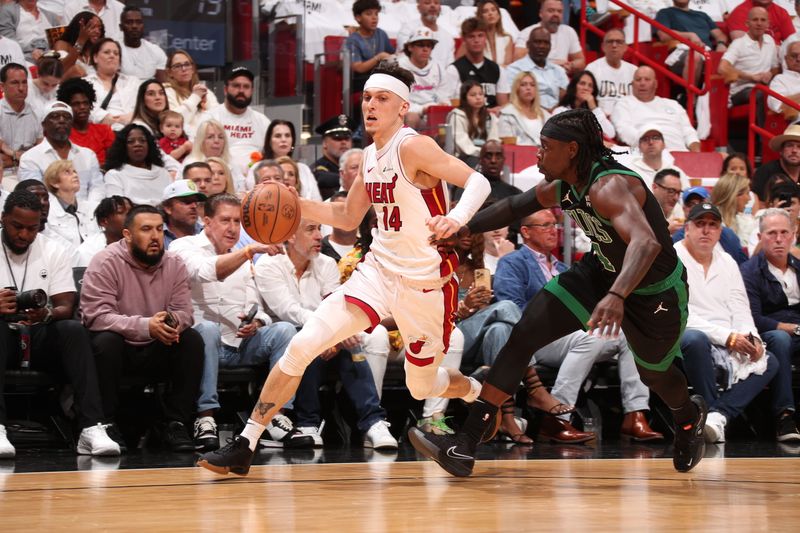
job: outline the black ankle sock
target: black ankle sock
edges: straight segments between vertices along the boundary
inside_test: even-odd
[[[486,430],[495,419],[498,407],[487,402],[479,398],[474,402],[470,408],[468,416],[461,430],[468,436],[470,444],[477,445],[481,440]]]
[[[697,420],[698,414],[697,406],[691,400],[687,400],[683,405],[677,408],[670,408],[676,426],[681,427],[693,423]]]

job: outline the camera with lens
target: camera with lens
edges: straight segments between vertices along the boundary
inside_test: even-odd
[[[33,289],[16,293],[16,306],[18,312],[14,314],[2,315],[3,320],[10,322],[18,322],[27,318],[26,315],[19,312],[24,310],[39,309],[46,307],[48,303],[48,297],[46,292],[41,289]],[[16,287],[7,287],[5,288],[16,291]]]

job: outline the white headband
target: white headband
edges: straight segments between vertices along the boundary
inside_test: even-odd
[[[406,102],[409,102],[410,94],[410,90],[405,84],[395,77],[386,74],[379,73],[375,74],[372,74],[366,82],[363,90],[372,89],[382,89],[387,90],[397,95]]]

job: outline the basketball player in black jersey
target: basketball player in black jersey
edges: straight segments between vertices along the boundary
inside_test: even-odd
[[[686,324],[688,293],[685,271],[674,249],[662,211],[640,176],[616,162],[611,151],[603,145],[601,128],[590,110],[576,109],[553,116],[542,129],[539,168],[545,177],[545,182],[522,194],[505,199],[478,213],[459,233],[477,234],[505,226],[540,209],[561,206],[592,240],[592,250],[566,272],[552,279],[529,303],[487,377],[478,400],[473,403],[464,426],[456,435],[432,435],[413,428],[408,433],[414,447],[454,476],[469,476],[473,470],[475,450],[502,402],[516,391],[532,354],[544,346],[580,328],[600,335],[615,336],[622,330],[635,356],[641,378],[671,409],[676,428],[673,465],[680,472],[690,471],[701,459],[704,451],[703,431],[707,409],[701,395],[689,396],[684,375],[672,362],[680,354],[679,341]]]

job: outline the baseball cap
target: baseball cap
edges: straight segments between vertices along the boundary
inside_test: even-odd
[[[682,202],[685,204],[692,195],[696,195],[700,197],[703,201],[710,197],[710,192],[705,187],[701,186],[696,186],[688,189],[683,192],[682,198]]]
[[[171,199],[175,198],[193,196],[198,196],[200,200],[206,200],[206,195],[198,190],[197,186],[193,181],[186,179],[181,179],[175,181],[167,186],[164,190],[162,197],[162,201],[165,202]]]
[[[663,136],[662,128],[660,126],[650,123],[652,124],[647,124],[642,127],[638,130],[637,140],[641,139],[646,133],[651,132],[656,132]]]
[[[56,112],[64,112],[68,113],[73,118],[73,112],[71,106],[63,102],[59,101],[54,101],[45,106],[44,111],[42,116],[45,118],[50,114]]]
[[[712,204],[708,202],[701,202],[693,207],[689,213],[687,220],[692,221],[702,217],[707,214],[713,215],[716,219],[721,221],[722,219],[721,215],[718,209]]]
[[[410,38],[405,42],[409,44],[416,42],[427,41],[435,43],[439,43],[434,34],[430,29],[425,27],[421,27],[414,31]]]
[[[248,78],[251,82],[254,81],[254,74],[246,67],[242,66],[238,66],[231,69],[226,77],[226,82],[228,82],[235,78],[240,76],[244,76]]]

